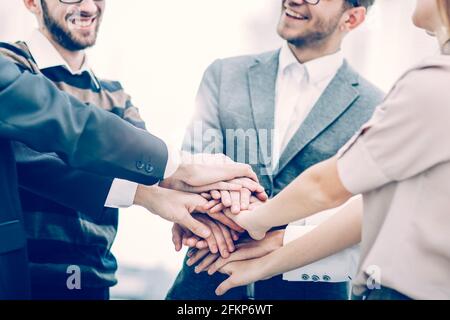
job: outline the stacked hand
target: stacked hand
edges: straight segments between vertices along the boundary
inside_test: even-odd
[[[195,241],[199,242],[199,246],[207,246],[214,251],[219,249],[226,255],[228,251],[234,250],[233,245],[228,244],[228,248],[224,251],[222,243],[230,242],[229,239],[238,239],[238,232],[243,232],[242,228],[235,223],[230,218],[216,210],[211,212],[210,207],[213,194],[220,193],[227,204],[226,208],[229,208],[228,199],[233,194],[234,204],[236,203],[236,199],[246,207],[252,193],[263,199],[267,197],[258,182],[257,176],[249,165],[234,162],[222,154],[218,155],[202,154],[194,155],[183,153],[181,165],[173,175],[156,186],[151,187],[139,186],[136,194],[134,203],[143,207],[167,220],[174,222],[179,225],[173,229],[179,234],[181,239],[191,239],[190,242]],[[206,219],[206,216],[192,215],[194,213],[208,214],[211,219]],[[181,245],[176,245],[178,251]],[[199,194],[203,192],[204,198]],[[218,236],[220,231],[222,237]]]

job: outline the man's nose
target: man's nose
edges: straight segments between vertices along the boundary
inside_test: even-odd
[[[92,13],[96,13],[98,10],[96,3],[96,1],[92,0],[83,0],[79,5],[79,7],[80,11],[85,12]]]
[[[288,5],[293,7],[301,5],[307,3],[303,0],[287,0]]]

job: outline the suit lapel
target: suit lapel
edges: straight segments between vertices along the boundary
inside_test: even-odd
[[[289,143],[281,156],[279,166],[277,172],[281,172],[287,164],[313,140],[325,130],[359,97],[359,93],[356,87],[358,83],[358,76],[348,65],[345,61],[343,65],[339,70],[335,77],[324,92],[316,104],[299,129]]]
[[[266,174],[272,182],[271,166],[272,144],[272,136],[274,125],[275,103],[275,95],[278,66],[279,50],[258,60],[249,70],[249,88],[254,125],[257,131],[258,137],[258,146],[260,161],[264,163],[266,167]]]

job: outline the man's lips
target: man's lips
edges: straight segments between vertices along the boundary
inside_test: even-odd
[[[74,17],[69,17],[68,22],[73,26],[79,28],[88,28],[92,26],[96,21],[97,20],[97,16],[88,17],[72,16]]]
[[[310,19],[308,17],[297,12],[288,7],[285,7],[285,14],[289,17],[298,20],[306,20]]]

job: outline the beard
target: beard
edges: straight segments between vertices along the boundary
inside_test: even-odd
[[[323,19],[319,20],[312,26],[312,30],[308,31],[301,35],[292,37],[284,37],[281,30],[279,30],[279,35],[283,38],[290,44],[298,48],[304,48],[320,46],[323,43],[332,35],[335,33],[338,27],[342,14],[340,14],[328,20]]]
[[[78,40],[74,35],[68,28],[64,26],[51,16],[47,5],[45,0],[41,1],[42,5],[43,15],[44,24],[54,41],[67,50],[72,51],[79,51],[91,47],[95,45],[98,32],[100,24],[98,20],[96,26],[95,35],[92,40],[88,41]],[[99,16],[102,14],[99,12]]]

